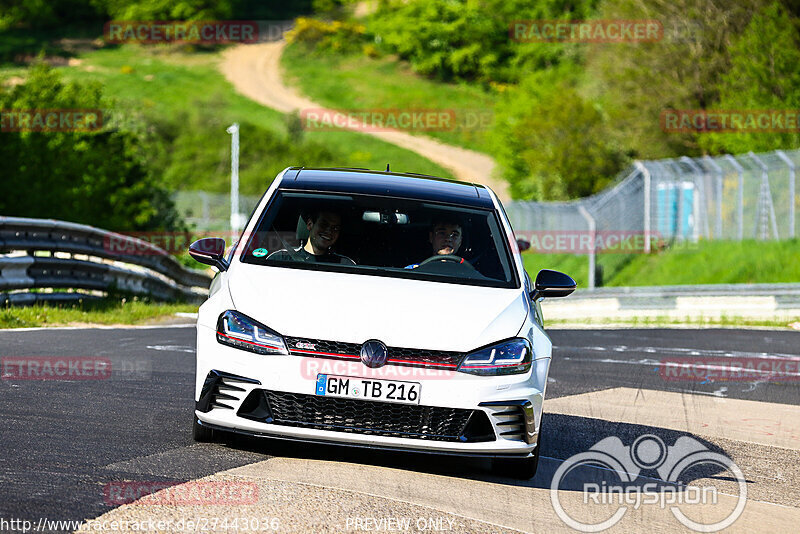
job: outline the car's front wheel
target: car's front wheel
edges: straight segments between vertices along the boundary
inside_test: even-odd
[[[492,470],[497,474],[523,480],[528,480],[534,477],[537,471],[540,454],[540,447],[542,430],[540,422],[540,427],[535,450],[532,456],[525,458],[495,458],[492,462]]]
[[[193,418],[193,437],[194,441],[199,442],[213,442],[216,437],[216,432],[212,429],[206,426],[201,425],[196,415]]]

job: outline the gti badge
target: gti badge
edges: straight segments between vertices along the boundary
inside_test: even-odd
[[[360,352],[361,361],[368,367],[373,368],[378,368],[384,366],[387,360],[388,354],[388,349],[383,343],[377,340],[368,340],[363,345]]]
[[[316,346],[312,343],[298,342],[295,345],[296,348],[303,349],[312,350],[316,350]]]

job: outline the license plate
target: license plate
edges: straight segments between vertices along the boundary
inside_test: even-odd
[[[369,400],[409,404],[419,404],[421,387],[419,383],[413,382],[370,379],[322,374],[318,374],[315,392],[317,396],[323,396]]]

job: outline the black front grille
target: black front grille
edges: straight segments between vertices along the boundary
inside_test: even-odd
[[[390,403],[328,397],[284,392],[264,391],[271,414],[272,424],[372,435],[446,441],[494,441],[494,436],[487,435],[485,430],[489,420],[483,411]]]
[[[290,353],[305,354],[298,351],[312,351],[326,353],[349,355],[359,356],[361,348],[360,344],[321,340],[304,338],[286,337],[285,340]],[[301,345],[299,348],[298,343]]]
[[[453,369],[459,365],[464,355],[458,352],[396,347],[388,347],[388,364]],[[304,338],[286,337],[285,340],[290,353],[303,356],[328,357],[334,358],[338,355],[356,357],[360,356],[362,344]]]
[[[388,360],[400,360],[434,364],[446,364],[455,368],[459,365],[464,355],[457,352],[435,351],[420,349],[388,347]]]

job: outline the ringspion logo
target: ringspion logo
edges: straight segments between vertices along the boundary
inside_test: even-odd
[[[580,532],[600,532],[612,527],[621,521],[627,512],[650,506],[669,510],[678,522],[689,529],[699,532],[715,532],[730,527],[743,512],[747,499],[747,485],[743,472],[729,457],[711,450],[697,439],[682,435],[670,446],[657,436],[647,434],[638,437],[632,444],[626,445],[616,436],[607,437],[594,445],[587,451],[574,455],[561,464],[553,476],[550,489],[551,502],[558,517],[568,526]],[[734,481],[738,489],[738,494],[721,499],[721,490],[712,484],[693,484],[685,480],[699,469],[725,473],[725,477],[713,477]],[[598,469],[602,470],[600,483],[587,481],[586,469]],[[576,490],[582,492],[583,500],[561,499],[562,492],[574,494]],[[697,514],[699,507],[714,508],[715,513]],[[655,473],[659,478],[641,476],[646,473]]]

